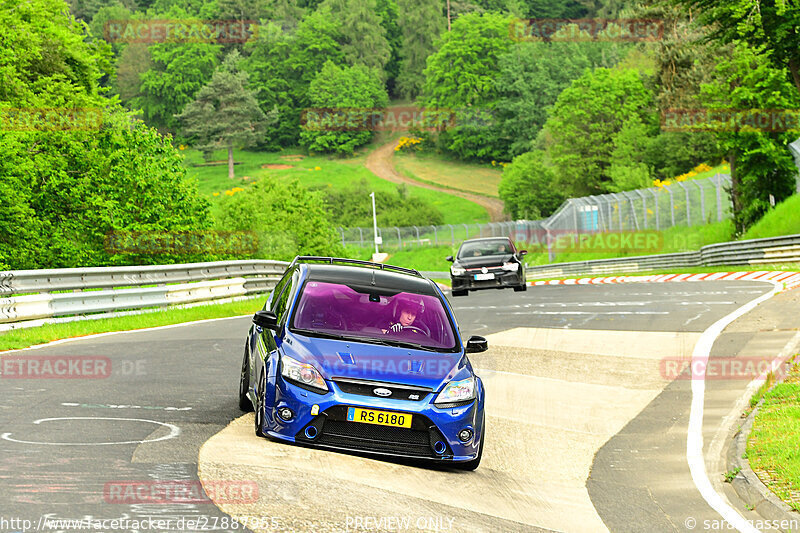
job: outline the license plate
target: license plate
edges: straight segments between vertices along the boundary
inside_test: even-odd
[[[411,428],[412,416],[411,414],[388,412],[349,407],[347,414],[347,420],[351,422],[356,422],[396,427]]]
[[[474,274],[474,279],[479,281],[482,280],[490,280],[495,279],[495,274],[493,273],[488,273],[484,274],[483,273],[479,274]]]

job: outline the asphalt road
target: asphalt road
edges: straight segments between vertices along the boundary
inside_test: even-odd
[[[228,516],[210,502],[178,503],[148,503],[140,496],[113,491],[132,482],[197,481],[199,448],[241,414],[236,405],[236,389],[243,342],[250,321],[246,317],[138,332],[120,333],[72,341],[39,349],[2,354],[0,360],[39,357],[73,358],[84,355],[101,367],[98,375],[74,379],[14,378],[4,362],[0,393],[0,531],[26,531],[42,525],[41,518],[163,520],[161,526],[112,528],[116,531],[173,530],[210,530],[241,531],[240,526],[226,528]],[[753,282],[696,282],[684,283],[533,287],[524,293],[486,291],[452,299],[463,335],[556,329],[615,332],[700,332],[723,316],[772,288],[769,284]],[[644,411],[626,424],[624,434],[608,442],[597,456],[588,485],[589,497],[604,525],[613,531],[682,529],[660,515],[655,527],[632,527],[635,518],[646,526],[648,513],[638,513],[648,473],[659,459],[658,446],[648,445],[654,451],[645,463],[629,462],[636,471],[618,472],[615,468],[619,450],[636,449],[642,439],[657,440],[657,433],[681,425],[687,399],[685,382],[675,382],[650,402],[650,396],[642,395]],[[497,530],[572,530],[568,515],[558,524],[558,503],[541,494],[541,508],[554,516],[537,521],[536,508],[514,509],[496,518]],[[524,374],[536,375],[551,346],[529,346],[537,359],[516,361]],[[509,435],[503,456],[494,456],[494,464],[525,462],[525,446],[515,448]],[[509,348],[476,365],[496,371],[508,362]],[[447,497],[449,513],[459,510],[459,491],[455,490]],[[676,504],[683,511],[703,502],[687,495]],[[568,350],[564,361],[581,361],[581,353]],[[672,497],[667,493],[654,500],[659,506]],[[292,529],[272,524],[255,530]],[[624,350],[624,346],[606,345],[599,350]],[[491,486],[476,486],[476,494],[495,489]],[[291,513],[291,509],[273,508],[272,514]],[[489,529],[495,519],[490,512],[484,522]],[[464,511],[464,517],[483,513],[473,509]],[[513,513],[534,513],[523,521]],[[199,520],[196,528],[187,527],[187,520]],[[353,483],[354,493],[369,495]],[[536,476],[547,476],[547,469],[536,471]],[[538,417],[536,409],[525,416]],[[604,379],[614,380],[611,370]],[[592,384],[593,375],[582,380]],[[13,362],[12,373],[21,367]],[[498,478],[486,477],[487,484]]]

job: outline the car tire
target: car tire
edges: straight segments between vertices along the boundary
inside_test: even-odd
[[[461,296],[465,296],[469,293],[468,292],[467,290],[452,290],[451,293],[453,297]]]
[[[239,409],[244,412],[249,412],[254,410],[254,408],[251,401],[247,395],[250,386],[249,373],[249,350],[246,342],[244,353],[242,368],[240,373],[239,394]]]
[[[264,393],[266,386],[266,377],[263,368],[261,374],[259,381],[259,384],[256,389],[256,400],[254,422],[256,436],[261,437],[267,437],[263,430],[264,414],[265,407],[264,402]]]
[[[522,285],[514,287],[514,291],[517,292],[525,292],[527,289],[527,284],[523,283]]]
[[[481,436],[481,440],[478,453],[475,459],[468,461],[464,462],[454,463],[454,465],[458,470],[472,471],[478,468],[482,458],[482,454],[484,446],[486,432],[485,429],[485,413],[482,417],[481,429],[482,431]]]

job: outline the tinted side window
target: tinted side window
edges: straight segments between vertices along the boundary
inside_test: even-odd
[[[285,321],[284,320],[289,301],[290,295],[294,293],[293,288],[296,284],[297,270],[296,270],[286,276],[281,282],[283,286],[281,293],[276,298],[273,302],[273,306],[272,311],[276,314],[279,324]]]

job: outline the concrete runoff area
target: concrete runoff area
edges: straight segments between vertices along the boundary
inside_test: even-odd
[[[542,528],[558,531],[603,531],[607,529],[592,505],[586,486],[595,452],[658,395],[668,381],[659,375],[659,359],[668,356],[690,357],[698,332],[637,332],[517,328],[487,336],[491,350],[471,358],[487,389],[487,439],[481,466],[473,473],[401,465],[387,461],[289,445],[255,437],[252,427],[252,413],[241,417],[203,445],[198,458],[200,479],[256,479],[263,495],[256,504],[220,504],[223,511],[234,516],[257,516],[280,512],[282,524],[300,530],[311,526],[303,506],[312,504],[315,530],[363,530],[385,517],[409,516],[413,530],[436,530],[436,522],[425,522],[431,516],[452,520],[453,531],[515,531]],[[335,487],[347,487],[342,491],[369,494],[365,499],[344,497]],[[299,490],[288,500],[287,490],[273,490],[288,483]],[[304,483],[309,480],[330,490],[315,490]]]

